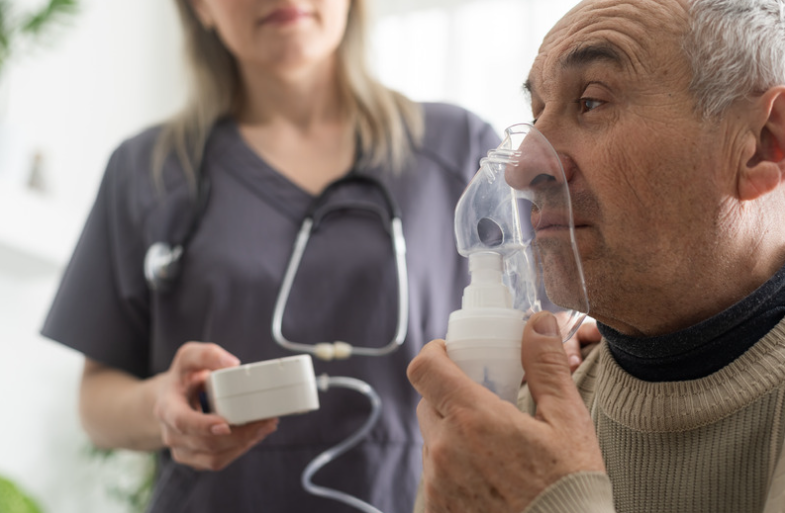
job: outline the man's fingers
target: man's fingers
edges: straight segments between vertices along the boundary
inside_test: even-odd
[[[453,407],[466,404],[472,404],[478,400],[477,396],[485,390],[474,383],[447,355],[445,343],[443,340],[434,340],[423,347],[419,355],[412,360],[407,369],[407,375],[414,388],[427,400],[437,413],[443,416],[447,416]]]
[[[599,343],[601,341],[602,337],[600,333],[595,320],[589,317],[587,317],[576,333],[576,337],[579,342],[580,346],[583,346],[595,343]]]
[[[528,384],[532,396],[538,407],[538,414],[550,411],[550,407],[554,402],[559,403],[566,401],[576,401],[580,403],[580,398],[572,379],[567,356],[562,345],[557,323],[553,315],[547,312],[541,312],[534,315],[527,323],[524,331],[521,355],[522,363],[525,370]],[[561,408],[558,404],[552,409],[558,412]]]
[[[563,346],[568,358],[570,369],[573,373],[578,367],[583,360],[582,353],[582,348],[600,342],[602,337],[597,327],[596,321],[590,317],[587,317],[573,336],[565,342]]]
[[[417,414],[419,427],[424,440],[426,441],[432,437],[436,431],[439,421],[443,418],[426,399],[422,399],[417,407]]]
[[[567,356],[571,373],[575,371],[582,361],[580,349],[581,344],[577,333],[563,344],[563,348]]]

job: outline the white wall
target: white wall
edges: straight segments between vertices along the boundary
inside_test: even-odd
[[[183,103],[184,83],[179,63],[179,33],[171,0],[85,0],[83,10],[70,29],[61,32],[53,46],[15,62],[0,82],[0,129],[10,127],[16,141],[10,150],[0,142],[0,390],[4,391],[0,429],[0,475],[9,475],[40,500],[48,513],[120,512],[125,510],[108,497],[106,487],[126,485],[142,462],[126,455],[120,464],[105,465],[83,454],[88,442],[79,427],[76,412],[76,391],[82,359],[77,353],[37,336],[63,266],[90,206],[110,151],[125,138],[174,112]],[[373,33],[372,63],[384,82],[417,100],[454,102],[472,109],[500,130],[511,124],[531,119],[521,88],[540,41],[551,25],[573,5],[575,0],[374,0],[379,21]],[[49,191],[44,195],[34,194],[22,188],[28,166],[35,152],[41,152]],[[40,5],[42,0],[25,0],[22,5]]]
[[[383,82],[415,99],[423,101],[448,101],[469,108],[487,120],[500,132],[512,124],[531,121],[531,111],[522,92],[522,87],[541,41],[548,31],[577,1],[571,0],[401,0],[392,1],[376,0],[375,11],[380,18],[377,28],[374,32],[372,62]]]
[[[159,0],[84,0],[80,15],[47,46],[13,61],[2,78],[4,108],[0,108],[3,126],[15,136],[12,147],[0,145],[0,354],[0,389],[3,393],[0,429],[0,474],[12,478],[41,502],[47,513],[124,512],[123,504],[112,499],[111,488],[130,486],[124,469],[135,469],[146,461],[123,454],[117,463],[108,464],[86,454],[88,444],[77,420],[76,393],[82,359],[78,353],[36,335],[55,290],[64,260],[70,252],[94,196],[108,156],[121,140],[174,111],[181,104],[183,79],[179,65],[179,36],[172,3]],[[45,195],[34,194],[22,188],[34,153],[40,152],[48,190]],[[41,1],[13,2],[23,7],[41,6]]]
[[[157,0],[82,0],[81,12],[70,27],[59,30],[54,43],[15,60],[8,76],[7,93],[10,98],[7,122],[23,132],[29,149],[45,151],[45,165],[55,196],[71,205],[87,205],[92,200],[98,180],[111,150],[124,138],[174,111],[181,103],[182,81],[179,62],[179,34],[172,2]]]

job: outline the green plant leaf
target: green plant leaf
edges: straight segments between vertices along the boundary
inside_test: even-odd
[[[20,44],[20,39],[30,39],[37,43],[46,32],[55,25],[64,23],[79,10],[80,0],[48,0],[44,6],[33,12],[22,14],[12,8],[14,0],[0,0],[0,75],[11,57],[21,50],[26,51],[30,46]]]
[[[0,0],[0,71],[3,67],[3,64],[7,59],[10,49],[10,43],[13,29],[10,17],[11,11],[10,0]]]
[[[36,36],[39,35],[51,25],[64,22],[68,16],[75,14],[78,10],[78,0],[49,0],[49,3],[40,10],[25,17],[21,25],[21,31],[27,34]]]
[[[4,513],[43,513],[40,508],[30,497],[26,495],[12,482],[4,478],[0,477],[0,510]]]
[[[127,507],[127,511],[135,513],[144,513],[152,495],[157,469],[156,457],[155,453],[139,454],[131,454],[127,451],[115,449],[99,449],[92,444],[88,444],[84,449],[87,457],[92,460],[96,461],[107,477],[104,490],[108,496]],[[121,474],[134,477],[129,482],[125,479],[118,479]],[[134,456],[132,460],[127,459],[128,455]],[[4,513],[1,508],[0,513]]]

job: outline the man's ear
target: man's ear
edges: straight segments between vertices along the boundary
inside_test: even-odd
[[[768,90],[760,97],[755,100],[751,108],[758,110],[761,114],[759,121],[754,128],[756,139],[755,153],[742,170],[739,177],[738,188],[739,198],[743,201],[756,199],[776,189],[785,179],[785,86],[778,86]]]
[[[215,27],[215,23],[206,3],[202,0],[187,0],[188,3],[193,10],[195,15],[201,23],[205,30],[211,30]]]

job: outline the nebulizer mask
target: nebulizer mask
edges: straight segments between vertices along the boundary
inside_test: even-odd
[[[576,332],[588,310],[588,300],[576,240],[569,189],[559,156],[544,136],[530,124],[519,124],[506,129],[503,142],[482,160],[480,169],[459,200],[455,213],[455,230],[458,252],[469,259],[470,283],[464,291],[462,308],[451,314],[445,339],[449,356],[475,381],[482,384],[506,400],[515,403],[523,375],[520,357],[522,334],[526,321],[535,313],[546,310],[555,314],[562,340],[566,341]]]

